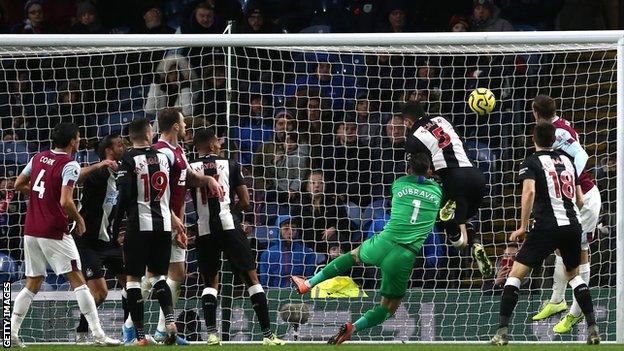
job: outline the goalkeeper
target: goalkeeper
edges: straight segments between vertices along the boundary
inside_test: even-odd
[[[348,253],[339,256],[318,273],[308,280],[293,276],[292,280],[300,294],[305,294],[314,286],[326,280],[348,272],[357,262],[381,268],[382,276],[380,292],[382,296],[380,305],[368,311],[354,323],[348,322],[341,327],[338,333],[331,338],[328,343],[338,345],[349,339],[352,333],[381,324],[394,314],[406,292],[416,257],[426,239],[431,232],[437,217],[442,197],[442,190],[436,182],[426,178],[430,171],[430,158],[425,154],[411,154],[409,162],[409,174],[396,179],[392,186],[392,196],[391,217],[382,232],[367,240],[360,246]]]

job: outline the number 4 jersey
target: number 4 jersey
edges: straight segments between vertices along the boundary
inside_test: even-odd
[[[554,227],[580,224],[579,211],[575,201],[576,195],[576,186],[578,179],[573,162],[567,155],[558,151],[538,151],[524,160],[520,167],[519,176],[519,181],[521,185],[525,179],[535,179],[535,202],[533,210],[535,221],[534,228],[540,230]]]
[[[465,152],[464,146],[458,135],[451,124],[447,120],[440,116],[431,118],[426,116],[416,121],[408,136],[406,144],[406,151],[409,153],[425,153],[431,156],[433,167],[435,171],[447,168],[473,167]]]
[[[51,150],[38,153],[31,159],[22,173],[30,177],[30,186],[31,190],[26,217],[24,235],[62,240],[64,234],[68,233],[69,219],[60,203],[62,185],[73,187],[80,174],[80,167],[77,162],[73,160],[71,156],[63,152],[56,152]]]
[[[150,231],[171,232],[170,194],[169,176],[171,167],[174,161],[171,156],[157,151],[153,147],[132,148],[124,155],[118,172],[117,185],[119,193],[119,198],[116,218],[113,227],[113,236],[118,235],[122,219],[127,215],[127,232]]]

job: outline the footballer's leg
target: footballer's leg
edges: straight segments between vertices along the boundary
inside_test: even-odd
[[[358,253],[360,246],[347,253],[341,255],[329,263],[320,271],[310,278],[306,279],[303,277],[292,276],[291,279],[298,293],[303,295],[309,292],[311,288],[324,281],[343,274],[350,270],[358,261]],[[372,238],[364,242],[371,240]]]
[[[102,262],[99,252],[93,249],[79,239],[75,239],[80,256],[83,276],[85,277],[88,288],[95,301],[96,306],[100,306],[104,301],[108,293],[107,285],[104,278],[104,274]],[[76,329],[76,343],[80,344],[88,342],[88,322],[83,313],[80,315],[79,323]]]
[[[199,270],[204,282],[204,287],[201,298],[202,302],[202,307],[208,336],[207,343],[210,346],[222,345],[216,326],[216,319],[218,303],[217,295],[219,282],[218,277],[218,273],[220,266],[221,249],[219,243],[212,234],[207,235],[200,235],[195,239],[197,257]]]
[[[166,283],[168,285],[171,292],[174,310],[181,292],[181,286],[185,279],[186,272],[185,268],[186,254],[186,249],[178,247],[175,243],[170,243],[170,260],[168,268]],[[162,310],[160,311],[157,329],[154,335],[154,339],[158,341],[162,341],[166,332],[166,321]],[[179,336],[178,336],[176,342],[180,345],[189,345],[188,341]]]
[[[381,283],[380,292],[382,296],[381,303],[361,316],[358,320],[353,323],[346,323],[340,328],[339,332],[330,339],[327,343],[338,345],[349,339],[352,333],[379,325],[384,322],[395,313],[400,304],[408,286],[418,249],[410,245],[394,245],[382,238],[378,238],[376,245],[362,245],[359,255],[361,262],[368,264],[373,264],[380,267],[382,276]]]
[[[259,323],[263,336],[263,345],[284,345],[286,342],[278,338],[271,328],[269,315],[268,302],[265,291],[259,281],[256,270],[256,263],[249,242],[242,229],[238,228],[237,229],[224,231],[220,236],[224,252],[234,271],[243,281],[247,288],[251,303]]]

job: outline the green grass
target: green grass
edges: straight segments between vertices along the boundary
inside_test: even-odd
[[[521,344],[509,345],[503,348],[488,345],[472,344],[384,344],[344,344],[339,347],[339,351],[383,351],[387,350],[404,351],[412,350],[417,351],[464,351],[495,350],[499,349],[503,350],[522,351],[561,351],[592,350],[609,351],[622,350],[623,346],[614,344],[594,346],[590,346],[579,343],[572,344],[566,343],[558,343],[556,344]],[[300,351],[335,350],[335,346],[316,344],[292,344],[284,346],[277,346],[269,347],[256,344],[235,344],[209,348],[205,345],[195,345],[181,348],[175,347],[176,350],[201,350],[211,349],[221,351],[248,351],[251,349],[277,349],[281,351]],[[101,348],[97,348],[88,346],[48,345],[34,345],[30,344],[26,350],[31,351],[37,350],[56,351],[68,350],[72,351],[93,350],[104,350]],[[144,351],[156,349],[163,350],[167,348],[166,346],[148,346],[138,349]]]

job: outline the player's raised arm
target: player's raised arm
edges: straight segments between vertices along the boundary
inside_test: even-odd
[[[81,168],[80,174],[78,180],[79,184],[80,183],[84,182],[87,177],[92,173],[100,169],[108,167],[114,171],[117,171],[118,167],[117,161],[108,159],[105,159],[101,161],[92,165]]]
[[[14,186],[16,190],[25,194],[29,195],[31,190],[30,187],[29,180],[30,182],[30,176],[32,168],[32,157],[24,169],[17,178]]]
[[[575,167],[577,176],[581,174],[585,168],[588,160],[589,156],[581,144],[567,131],[563,129],[556,129],[556,140],[553,145],[553,149],[560,150],[564,152],[573,158],[573,162]]]
[[[224,191],[219,184],[213,177],[204,175],[197,173],[189,166],[187,168],[187,179],[186,179],[188,186],[193,187],[207,187],[210,192],[213,196],[218,197],[222,199],[224,195]]]

